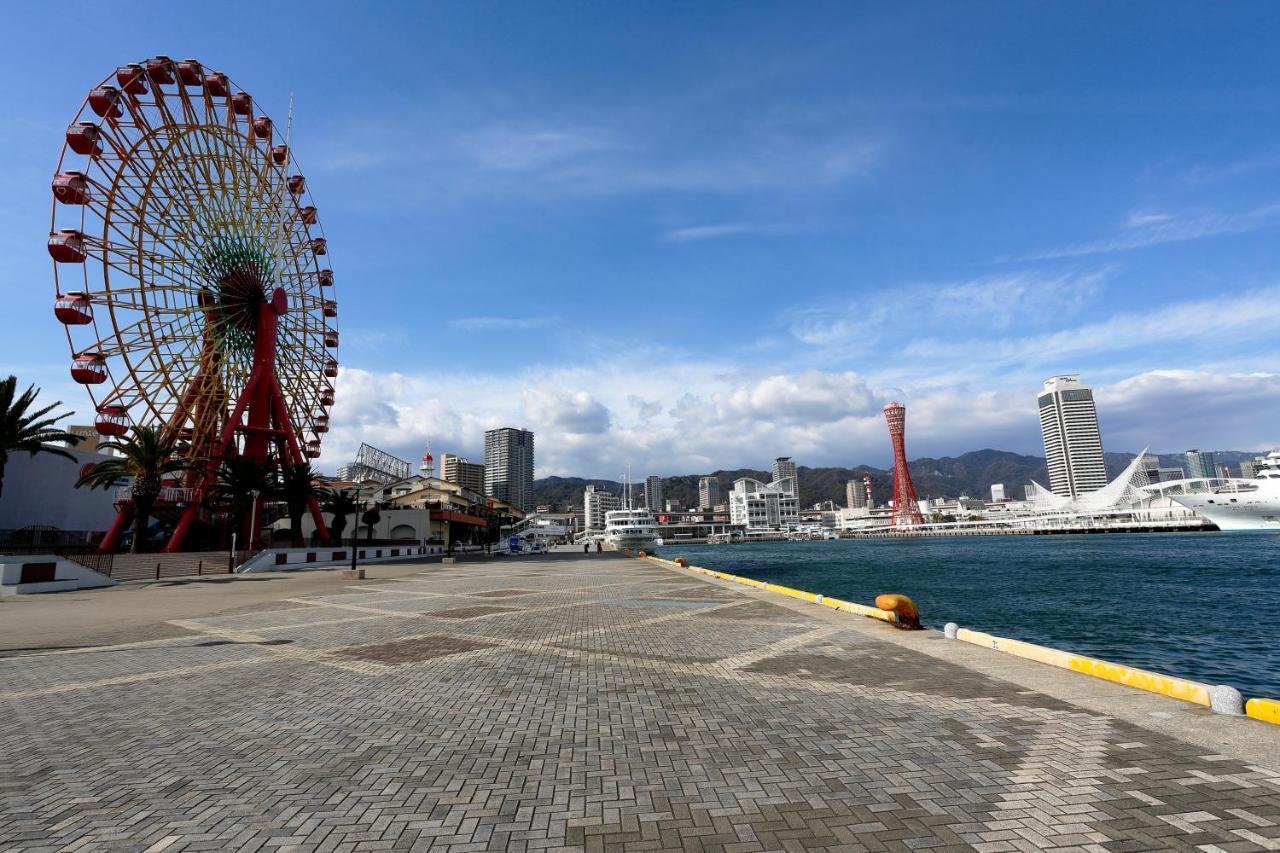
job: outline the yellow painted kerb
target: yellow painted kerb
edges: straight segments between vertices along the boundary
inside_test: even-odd
[[[1269,723],[1280,725],[1280,701],[1272,699],[1260,698],[1249,699],[1245,706],[1245,713],[1250,717]]]

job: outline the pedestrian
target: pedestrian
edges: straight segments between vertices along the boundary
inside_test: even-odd
[[[599,539],[596,542],[596,553],[602,553],[602,543]]]
[[[583,549],[584,554],[589,553],[590,549],[590,542],[584,542]]]

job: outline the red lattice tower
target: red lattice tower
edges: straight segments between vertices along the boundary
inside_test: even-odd
[[[908,527],[924,524],[924,519],[919,509],[917,495],[911,478],[906,458],[904,441],[906,409],[901,403],[894,401],[884,408],[894,452],[894,480],[893,499],[894,503],[891,524],[897,527]]]

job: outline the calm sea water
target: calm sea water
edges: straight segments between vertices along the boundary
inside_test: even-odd
[[[664,547],[660,553],[669,559],[681,554],[697,565],[867,604],[879,593],[898,592],[914,598],[928,627],[941,628],[945,622],[1213,684],[1229,684],[1250,696],[1280,696],[1280,535],[1212,533],[931,538],[911,540],[845,540]]]

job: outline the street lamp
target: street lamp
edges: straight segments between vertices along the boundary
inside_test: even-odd
[[[354,572],[357,568],[357,555],[360,513],[361,509],[360,500],[360,487],[357,487],[353,490],[348,490],[348,493],[354,491],[355,497],[353,504],[353,522],[352,524],[353,534],[351,542],[351,570]]]
[[[249,549],[252,552],[260,537],[261,524],[258,514],[258,499],[262,492],[256,488],[250,491],[252,497],[251,514],[251,529],[249,539]]]

